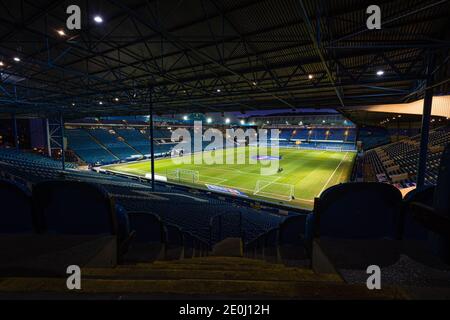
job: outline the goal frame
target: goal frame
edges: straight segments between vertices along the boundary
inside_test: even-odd
[[[195,170],[183,169],[181,169],[177,168],[179,169],[170,170],[166,170],[166,177],[170,183],[170,180],[178,182],[182,182],[196,184],[199,182],[199,171]]]
[[[292,201],[294,198],[295,186],[291,184],[280,183],[276,182],[272,182],[264,180],[257,180],[255,188],[253,195],[257,196],[286,201]],[[284,193],[277,193],[272,190],[273,187],[275,191],[276,190],[284,190],[279,188],[281,187],[288,191]],[[270,185],[271,189],[267,190]]]

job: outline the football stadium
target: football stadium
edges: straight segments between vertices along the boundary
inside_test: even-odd
[[[269,307],[272,300],[399,300],[450,299],[450,23],[450,1],[280,0],[184,0],[0,1],[0,249],[0,300],[68,299],[85,300],[207,300],[264,300]],[[179,317],[190,311],[174,306],[172,312]]]
[[[181,165],[174,164],[171,158],[167,158],[155,161],[155,173],[165,178],[170,182],[204,186],[213,190],[214,186],[228,188],[245,197],[260,198],[264,197],[272,201],[301,206],[305,208],[312,207],[314,197],[319,196],[326,187],[348,181],[351,172],[354,155],[347,152],[338,152],[307,150],[299,150],[286,148],[279,151],[282,158],[280,162],[284,171],[276,176],[261,177],[259,170],[250,164],[223,165],[198,165],[193,164]],[[150,169],[150,165],[148,161],[137,162],[107,166],[108,171],[143,176],[148,176]],[[218,157],[225,157],[224,152],[220,149]],[[194,158],[191,154],[188,158]],[[249,153],[248,149],[243,151]],[[237,150],[232,150],[237,154]]]

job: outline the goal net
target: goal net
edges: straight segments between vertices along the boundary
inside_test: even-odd
[[[180,169],[176,169],[174,170],[167,170],[166,172],[166,176],[168,181],[191,183],[198,183],[199,179],[199,172],[194,170]]]
[[[275,199],[286,201],[290,201],[294,199],[294,185],[289,184],[277,183],[264,180],[258,180],[256,184],[256,189],[255,187],[254,195]]]

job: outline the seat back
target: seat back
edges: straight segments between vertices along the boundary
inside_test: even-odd
[[[351,239],[364,239],[399,238],[400,215],[399,214],[401,206],[402,196],[399,190],[391,185],[380,183],[364,183],[347,183],[334,186],[324,191],[316,201],[314,210],[315,218],[315,236]]]
[[[130,212],[128,213],[130,224],[130,229],[135,232],[135,237],[134,235],[133,241],[139,243],[164,243],[166,238],[164,227],[162,222],[158,216],[152,213],[146,212]]]
[[[278,228],[274,228],[270,230],[265,234],[264,241],[265,247],[273,247],[278,245],[278,238],[279,230]]]
[[[115,215],[117,223],[117,234],[119,243],[123,243],[127,241],[130,235],[130,223],[128,213],[126,209],[122,206],[116,203],[115,208]]]
[[[191,233],[187,232],[182,232],[184,241],[184,247],[189,249],[193,249],[194,247],[194,237]]]
[[[428,230],[420,224],[414,220],[414,219],[410,213],[406,212],[403,216],[402,240],[403,239],[426,240],[428,237]],[[433,202],[435,187],[433,186],[428,186],[421,190],[416,189],[411,191],[404,197],[405,207],[404,209],[407,210],[410,203],[417,202],[431,207],[433,206]]]
[[[14,234],[17,233],[33,233],[33,225],[32,208],[31,197],[28,192],[15,184],[4,180],[0,180],[0,202],[2,205],[0,212],[0,233]]]
[[[179,246],[183,246],[183,235],[179,227],[170,224],[166,224],[166,235],[167,243],[171,245]]]
[[[279,229],[279,240],[280,244],[303,244],[303,240],[305,236],[307,214],[302,214],[290,217],[289,217],[280,224]]]
[[[450,218],[450,144],[447,144],[442,156],[439,169],[439,172],[434,194],[433,205],[436,214]],[[430,233],[429,236],[429,241],[432,247],[432,251],[448,264],[450,264],[450,235],[441,235]]]
[[[33,205],[38,221],[38,227],[40,232],[54,234],[79,235],[100,235],[102,234],[117,235],[117,222],[115,214],[115,207],[113,201],[104,190],[97,186],[89,183],[74,181],[50,181],[38,184],[33,189]]]
[[[191,233],[187,232],[183,232],[184,248],[184,258],[192,258],[194,253],[195,243],[195,238]]]

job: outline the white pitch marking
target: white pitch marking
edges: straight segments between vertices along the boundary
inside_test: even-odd
[[[318,196],[320,196],[320,195],[326,188],[328,184],[331,180],[334,175],[343,162],[347,156],[348,152],[346,152],[346,153],[336,168],[333,172],[332,174],[327,181],[320,192],[319,192]]]

